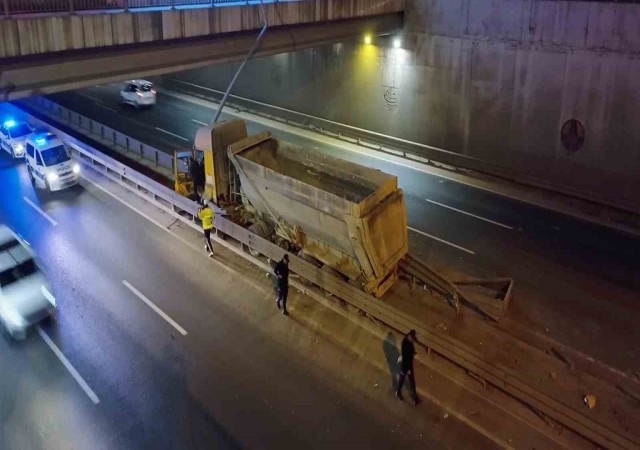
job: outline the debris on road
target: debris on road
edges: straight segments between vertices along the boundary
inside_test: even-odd
[[[589,395],[585,395],[583,399],[584,402],[589,408],[591,411],[596,405],[596,398],[594,395],[588,394]]]

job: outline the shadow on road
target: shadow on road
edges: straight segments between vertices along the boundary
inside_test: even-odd
[[[398,365],[398,359],[400,355],[397,345],[396,339],[394,335],[390,332],[388,332],[387,336],[383,342],[383,349],[388,366],[391,378],[391,388],[395,389],[396,380],[399,374]]]

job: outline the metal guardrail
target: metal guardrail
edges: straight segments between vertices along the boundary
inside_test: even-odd
[[[337,122],[327,119],[231,94],[226,106],[241,111],[289,125],[309,130],[356,145],[385,153],[412,161],[438,167],[448,167],[463,172],[474,172],[493,176],[521,184],[579,199],[590,204],[596,204],[606,208],[614,208],[634,214],[638,214],[638,205],[624,199],[614,200],[600,195],[593,191],[575,188],[565,185],[559,185],[522,172],[515,173],[497,164],[440,148],[369,130]],[[188,82],[164,76],[159,79],[158,84],[170,89],[218,103],[224,92],[218,90],[201,86]]]
[[[404,313],[337,278],[296,256],[289,253],[291,270],[300,276],[387,326],[404,333],[414,328],[421,337],[421,344],[431,352],[435,353],[483,379],[487,382],[592,441],[606,448],[619,449],[638,448],[640,444],[628,431],[615,430],[599,423],[582,411],[569,406],[526,382],[518,371],[486,359],[482,353],[451,337],[423,324],[414,317]],[[52,127],[30,115],[32,121],[49,128],[67,142],[80,161],[92,167],[107,177],[155,204],[195,229],[201,230],[196,220],[198,204],[183,197],[71,136]],[[229,241],[216,236],[217,242],[260,267],[265,267],[265,263],[242,250],[248,247],[271,260],[279,260],[286,253],[283,249],[217,214],[214,224],[217,233],[222,233],[233,238],[240,245],[234,245]],[[308,288],[292,280],[293,285],[314,297],[320,295],[315,288]],[[23,111],[12,105],[6,105],[7,108],[13,108],[25,116]]]
[[[172,175],[174,162],[173,155],[161,151],[151,146],[91,119],[79,114],[72,110],[64,107],[44,97],[33,97],[25,101],[33,102],[45,111],[55,115],[61,120],[81,128],[82,132],[92,139],[105,142],[111,145],[115,151],[124,151],[131,154],[126,156],[138,158],[143,162],[151,163],[149,165],[167,169]]]
[[[337,122],[320,117],[231,94],[233,101],[229,101],[227,105],[241,112],[245,112],[294,126],[307,129],[351,143],[359,145],[408,159],[414,159],[420,162],[442,162],[459,167],[469,167],[475,165],[478,171],[495,172],[501,170],[499,166],[480,159],[428,145]],[[166,76],[160,78],[158,84],[190,95],[194,95],[218,103],[224,92]],[[388,147],[389,143],[393,144],[393,148]]]
[[[167,9],[185,8],[191,6],[207,7],[248,5],[255,2],[239,0],[0,0],[0,12],[3,17],[10,17],[23,14],[45,14],[49,13],[62,14],[72,14],[85,11],[124,12],[139,9],[156,9],[160,8]],[[274,3],[282,0],[265,0],[265,2]],[[285,0],[283,1],[300,1],[298,0]]]

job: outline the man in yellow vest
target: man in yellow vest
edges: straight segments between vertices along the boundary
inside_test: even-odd
[[[213,249],[210,237],[212,228],[213,230],[214,212],[209,206],[207,202],[205,202],[198,212],[198,216],[202,223],[205,241],[205,250],[207,250],[209,254],[209,257],[213,258]]]

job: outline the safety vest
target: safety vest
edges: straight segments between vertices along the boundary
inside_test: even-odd
[[[205,230],[209,230],[213,228],[213,224],[214,214],[211,208],[207,207],[206,207],[198,212],[198,216],[202,222],[203,229]]]

